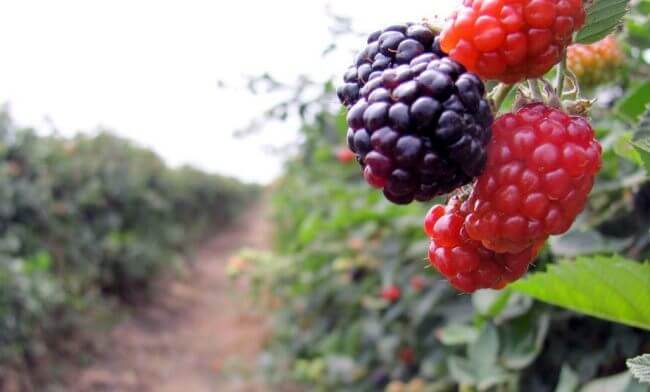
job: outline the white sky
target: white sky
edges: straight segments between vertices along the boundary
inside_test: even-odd
[[[103,126],[153,149],[173,165],[189,163],[200,168],[258,182],[267,182],[281,172],[281,158],[263,152],[262,145],[280,145],[295,139],[295,124],[290,123],[273,126],[256,136],[243,139],[233,138],[233,131],[244,126],[270,103],[269,98],[253,97],[242,88],[245,75],[256,75],[267,71],[287,81],[306,71],[319,80],[343,72],[351,60],[347,55],[332,56],[325,62],[319,55],[331,41],[328,29],[331,21],[324,12],[328,3],[336,14],[353,16],[357,30],[368,31],[387,25],[446,13],[456,0],[238,0],[234,1],[162,0],[149,1],[141,0],[1,0],[0,5],[0,47],[2,51],[0,70],[0,102],[9,102],[14,119],[21,125],[36,126],[42,133],[51,130],[50,122],[65,135],[91,131]],[[231,88],[219,89],[216,83],[224,80]]]

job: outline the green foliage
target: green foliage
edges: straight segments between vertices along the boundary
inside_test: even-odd
[[[549,266],[547,271],[535,273],[511,285],[511,289],[531,296],[537,299],[597,317],[650,330],[650,263],[642,264],[616,256],[596,256],[591,258],[583,257],[573,261],[565,260]]]
[[[0,366],[36,367],[39,357],[47,355],[49,349],[59,347],[74,327],[85,322],[85,315],[96,312],[110,295],[125,301],[143,295],[157,272],[179,261],[179,256],[211,229],[230,222],[257,190],[230,179],[204,173],[189,168],[169,169],[154,153],[108,133],[70,138],[37,136],[33,130],[16,128],[6,113],[0,117]]]
[[[577,33],[576,42],[587,44],[597,42],[613,32],[616,28],[622,24],[623,18],[628,11],[629,4],[630,0],[593,0],[587,9],[587,16],[585,24],[581,30]]]
[[[645,168],[646,172],[650,173],[650,102],[645,111],[641,117],[636,131],[634,139],[631,143],[639,155],[639,157]]]
[[[637,85],[633,88],[623,97],[616,103],[615,111],[627,120],[633,123],[643,114],[650,102],[650,80]]]

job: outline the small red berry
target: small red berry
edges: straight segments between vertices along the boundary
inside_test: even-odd
[[[496,79],[506,83],[513,83],[523,79],[541,77],[559,61],[561,53],[572,40],[572,34],[584,24],[586,14],[581,0],[464,0],[463,5],[450,18],[441,34],[441,48],[470,71],[476,73],[484,79]]]
[[[589,45],[579,44],[570,45],[567,50],[567,66],[578,78],[581,84],[594,86],[595,85],[611,81],[622,64],[624,60],[624,54],[616,38],[612,36],[608,36],[600,41]]]
[[[410,347],[405,347],[399,350],[398,356],[400,360],[401,361],[405,364],[410,365],[408,364],[413,364],[415,361],[415,351]]]
[[[507,284],[520,278],[525,273],[544,241],[539,241],[532,246],[514,254],[508,253],[496,253],[484,247],[480,242],[470,239],[463,225],[453,226],[454,236],[448,234],[442,235],[434,230],[426,232],[432,239],[428,255],[430,264],[449,280],[452,286],[463,292],[472,292],[484,288],[501,289]],[[466,223],[467,217],[468,203],[454,198],[450,200],[446,206],[434,206],[425,219],[427,221],[431,221],[434,227],[441,221],[460,220]],[[443,214],[439,215],[442,208]]]
[[[389,285],[382,290],[381,295],[382,298],[392,303],[393,303],[399,300],[401,296],[401,290],[395,285]]]
[[[349,163],[355,160],[356,154],[346,147],[340,147],[336,152],[336,157],[339,162],[345,164]]]
[[[410,285],[413,291],[417,293],[418,292],[420,292],[426,287],[427,283],[427,279],[420,275],[416,275],[410,278]]]
[[[568,230],[578,214],[583,210],[595,176],[601,165],[601,148],[589,123],[582,117],[568,115],[560,110],[540,104],[530,104],[515,113],[507,114],[497,118],[493,126],[493,137],[488,149],[488,162],[485,171],[478,179],[468,202],[468,213],[464,226],[470,238],[482,242],[483,246],[496,252],[520,252],[551,235],[561,234]]]

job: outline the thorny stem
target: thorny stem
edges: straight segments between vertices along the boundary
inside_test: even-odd
[[[507,84],[501,83],[495,87],[490,93],[490,102],[492,111],[496,114],[499,110],[503,102],[510,92],[514,86],[514,84]]]
[[[558,66],[556,78],[556,94],[560,97],[562,97],[564,87],[565,75],[567,67],[567,53],[566,48],[562,52],[560,62]]]

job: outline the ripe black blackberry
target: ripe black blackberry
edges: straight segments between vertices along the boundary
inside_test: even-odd
[[[394,25],[370,35],[367,40],[368,44],[356,57],[354,63],[346,72],[344,76],[344,84],[337,89],[337,94],[342,104],[348,107],[357,102],[360,90],[368,81],[380,75],[382,71],[403,64],[408,64],[416,57],[424,55],[429,59],[447,57],[440,49],[436,32],[432,31],[429,27],[422,23],[409,23],[402,25]]]
[[[360,88],[358,101],[349,108],[347,120],[349,127],[347,138],[350,149],[358,155],[358,159],[364,169],[364,176],[368,183],[377,188],[382,188],[387,199],[398,204],[409,204],[412,200],[427,201],[439,195],[448,193],[461,186],[468,183],[482,172],[486,161],[486,147],[491,137],[492,114],[485,96],[485,88],[482,82],[476,75],[467,72],[463,66],[449,58],[437,59],[427,55],[419,55],[409,63],[385,70]]]

